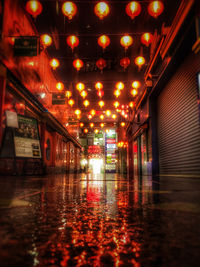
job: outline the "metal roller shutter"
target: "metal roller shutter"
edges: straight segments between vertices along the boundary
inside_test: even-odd
[[[195,55],[191,53],[175,73],[157,99],[158,131],[158,137],[160,174],[191,174],[200,175],[200,134],[199,111],[197,100],[197,73],[200,72],[200,55]]]

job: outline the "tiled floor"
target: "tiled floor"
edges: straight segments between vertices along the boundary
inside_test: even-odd
[[[138,178],[129,182],[126,177],[113,174],[101,175],[71,174],[69,175],[57,175],[45,177],[0,177],[0,266],[110,266],[190,266],[200,266],[200,179],[194,178],[186,178],[164,177],[155,180],[148,177]]]

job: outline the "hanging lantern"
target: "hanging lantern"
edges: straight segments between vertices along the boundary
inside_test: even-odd
[[[108,4],[105,2],[99,2],[95,5],[94,10],[95,13],[101,20],[109,14],[110,10]]]
[[[84,127],[84,123],[81,122],[79,125],[82,129],[83,125]]]
[[[98,90],[97,94],[100,98],[103,97],[104,93],[104,91],[102,90]]]
[[[117,89],[114,91],[114,95],[118,98],[121,94],[121,91]]]
[[[129,106],[130,108],[134,108],[135,106],[135,104],[132,100],[130,103],[129,101]]]
[[[100,82],[98,82],[95,84],[95,88],[98,90],[102,90],[103,88],[103,84]]]
[[[47,35],[48,34],[44,34],[42,35],[41,35],[40,39],[43,46],[45,48],[51,45],[52,44],[52,40],[51,36]]]
[[[41,3],[40,2],[35,0],[36,1],[28,1],[26,4],[26,11],[30,14],[35,18],[39,15],[41,14],[43,8]]]
[[[103,128],[104,127],[104,123],[100,123],[100,127]]]
[[[85,89],[85,85],[81,82],[80,82],[76,84],[76,89],[80,92],[84,90]]]
[[[76,35],[72,35],[67,37],[67,42],[68,46],[70,46],[73,52],[73,49],[79,45],[79,41],[78,37],[74,36]]]
[[[65,96],[69,99],[72,95],[72,92],[68,90],[65,92]]]
[[[93,108],[91,111],[90,109],[90,113],[93,117],[96,113],[96,112]]]
[[[135,1],[133,1],[129,3],[126,5],[126,12],[129,17],[131,17],[131,19],[133,19],[140,14],[141,10],[141,6],[139,2]]]
[[[123,90],[124,88],[124,83],[123,82],[119,82],[116,84],[116,88],[119,90]]]
[[[135,59],[135,63],[139,68],[139,69],[145,64],[145,60],[144,57],[140,56],[139,56]]]
[[[102,113],[100,116],[101,121],[102,120],[104,119],[104,115]]]
[[[84,130],[84,133],[88,134],[86,133],[88,133],[88,129],[86,127]]]
[[[132,96],[135,97],[139,94],[138,93],[137,89],[132,89],[131,92]]]
[[[128,47],[132,45],[133,41],[133,38],[132,37],[128,35],[124,35],[122,38],[121,36],[120,43],[125,49],[125,50],[129,48]]]
[[[58,60],[54,58],[52,60],[51,58],[50,65],[53,69],[54,70],[58,67],[59,67],[60,64]]]
[[[114,113],[112,116],[112,120],[113,118],[115,120],[117,117],[116,113],[115,115]]]
[[[78,72],[81,68],[82,68],[84,64],[82,60],[78,59],[74,60],[73,63],[74,68],[76,68]]]
[[[98,131],[100,130],[96,129],[94,130],[95,134],[98,134],[100,132]]]
[[[94,127],[94,123],[90,123],[90,127],[93,128]]]
[[[142,84],[138,81],[133,81],[132,86],[134,89],[138,89],[141,85]]]
[[[125,57],[120,60],[120,64],[124,69],[125,70],[130,64],[130,59],[127,57]]]
[[[77,8],[75,4],[72,2],[66,1],[68,2],[64,2],[62,6],[62,11],[64,15],[68,17],[69,20],[71,20],[77,12]]]
[[[74,111],[75,115],[79,116],[81,114],[81,110],[77,109]]]
[[[99,46],[101,46],[104,50],[110,43],[110,38],[108,36],[104,35],[103,35],[98,38],[98,42]]]
[[[105,115],[109,117],[111,115],[111,111],[110,110],[106,110],[105,114],[107,114]]]
[[[106,62],[103,58],[99,58],[101,59],[97,60],[96,65],[101,71],[106,67]]]
[[[75,103],[73,99],[70,99],[68,102],[68,104],[72,107],[74,104]]]
[[[81,98],[82,96],[84,100],[87,95],[87,91],[83,90],[82,90],[80,94],[81,96]]]
[[[105,105],[104,100],[103,102],[102,100],[98,102],[98,104],[100,107],[101,108]]]
[[[120,104],[118,101],[115,101],[113,104],[115,108],[118,108]]]
[[[155,18],[157,18],[161,13],[162,15],[162,13],[164,9],[164,4],[160,1],[152,1],[148,6],[148,13]]]
[[[121,122],[120,125],[123,127],[125,127],[126,123],[125,122]]]
[[[84,100],[83,105],[87,108],[90,104],[91,103],[87,100]]]
[[[151,42],[152,44],[153,37],[154,36],[150,33],[144,33],[141,37],[141,42],[148,47]]]
[[[64,88],[64,84],[62,82],[58,82],[57,84],[56,82],[56,87],[58,91],[62,91]]]
[[[90,113],[88,116],[89,121],[91,118],[92,120],[92,115]]]

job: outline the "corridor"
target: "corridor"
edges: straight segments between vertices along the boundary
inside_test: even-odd
[[[125,176],[117,174],[60,174],[41,177],[1,177],[0,182],[0,252],[0,258],[1,266],[115,266],[193,266],[199,266],[200,258],[199,250],[200,242],[200,180],[195,178],[163,177],[156,179],[147,176],[139,178],[129,179]]]

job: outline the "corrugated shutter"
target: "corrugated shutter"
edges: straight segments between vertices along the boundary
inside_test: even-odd
[[[159,96],[157,101],[158,123],[158,137],[160,173],[163,174],[195,174],[200,175],[200,133],[199,112],[197,100],[197,74],[200,70],[200,55],[190,54],[173,76]]]

